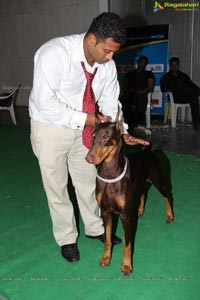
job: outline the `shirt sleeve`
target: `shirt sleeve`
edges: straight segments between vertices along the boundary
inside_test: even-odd
[[[191,79],[187,74],[183,73],[181,74],[183,74],[185,78],[184,77],[187,86],[198,90],[199,88]]]
[[[127,133],[128,125],[124,123],[122,109],[121,104],[119,100],[120,89],[118,80],[117,75],[116,67],[114,61],[111,61],[105,65],[106,69],[105,68],[106,74],[105,83],[101,96],[98,100],[98,102],[101,112],[105,115],[109,116],[112,122],[116,120],[117,113],[119,112],[119,116],[121,124],[121,129],[122,133]]]
[[[148,74],[148,78],[153,79],[155,82],[155,76],[153,72],[151,71],[149,71]]]
[[[59,95],[61,78],[63,70],[63,55],[60,55],[59,50],[52,47],[48,47],[43,49],[38,53],[40,54],[36,53],[35,60],[33,91],[34,102],[37,110],[42,114],[44,120],[50,123],[55,124],[60,127],[69,127],[75,129],[79,128],[80,130],[84,127],[87,115],[87,114],[70,107],[67,100],[63,101]],[[67,53],[65,54],[65,59],[68,60]]]
[[[160,87],[162,92],[166,92],[170,90],[169,87],[168,83],[167,74],[166,74],[162,76],[160,80]]]
[[[96,100],[98,100],[98,104],[102,113],[108,116],[114,121],[118,110],[119,87],[119,84],[117,78],[117,74],[114,62],[110,61],[109,63],[105,64],[105,72],[104,76],[105,76],[104,82],[104,86],[102,90],[102,92],[99,99]]]

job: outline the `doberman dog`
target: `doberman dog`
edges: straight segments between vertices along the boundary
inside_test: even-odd
[[[107,266],[110,264],[112,248],[112,215],[118,215],[122,222],[124,234],[124,251],[122,265],[121,269],[124,275],[128,275],[133,271],[132,262],[132,256],[133,250],[132,237],[135,236],[138,217],[143,215],[146,198],[147,194],[145,189],[148,182],[154,185],[163,196],[166,204],[166,223],[172,223],[174,218],[173,211],[173,196],[171,191],[165,182],[162,167],[160,161],[153,152],[153,150],[147,149],[141,149],[136,151],[129,157],[125,156],[124,152],[123,141],[120,130],[118,121],[114,122],[107,122],[98,124],[95,129],[93,139],[93,145],[86,156],[86,160],[90,163],[97,165],[96,192],[96,198],[100,207],[106,234],[104,249],[104,253],[100,261],[100,266]]]

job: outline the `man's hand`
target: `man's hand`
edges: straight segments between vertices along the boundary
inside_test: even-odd
[[[108,120],[108,116],[102,115],[104,114],[96,113],[88,113],[87,116],[85,124],[85,126],[88,126],[94,128],[96,124],[98,124],[102,122],[107,122]]]
[[[97,124],[107,122],[109,117],[104,115],[100,113],[96,113],[95,116],[95,124]]]
[[[150,144],[149,142],[139,138],[136,138],[128,134],[124,134],[123,136],[124,140],[127,145],[136,145],[138,144],[145,145],[145,146]]]

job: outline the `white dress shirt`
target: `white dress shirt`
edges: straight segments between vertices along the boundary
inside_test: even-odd
[[[82,111],[83,96],[86,84],[86,80],[84,72],[81,65],[81,61],[84,61],[87,71],[93,72],[94,68],[98,67],[97,71],[92,83],[95,99],[98,103],[100,110],[103,114],[111,117],[114,122],[117,112],[119,103],[118,99],[119,95],[119,84],[117,78],[116,66],[113,60],[101,65],[96,63],[91,67],[87,62],[84,54],[83,45],[83,39],[85,34],[79,34],[52,39],[47,42],[36,52],[34,60],[34,73],[33,86],[29,100],[29,112],[32,119],[40,122],[53,124],[62,128],[83,129],[86,120],[87,114]]]

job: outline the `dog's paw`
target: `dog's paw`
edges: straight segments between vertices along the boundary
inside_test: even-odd
[[[140,197],[140,203],[138,209],[138,217],[139,217],[143,216],[144,212],[145,202],[145,196],[143,193]]]
[[[139,207],[138,212],[138,217],[142,217],[144,213],[144,208],[143,207]]]
[[[122,266],[121,270],[124,275],[130,275],[133,271],[133,269],[131,265],[126,264],[122,264]]]
[[[109,266],[110,264],[110,257],[108,256],[105,257],[103,256],[100,261],[100,263],[99,261],[100,266],[104,267],[105,266]]]
[[[169,224],[173,223],[174,219],[174,216],[172,215],[167,215],[166,218],[166,223]]]

